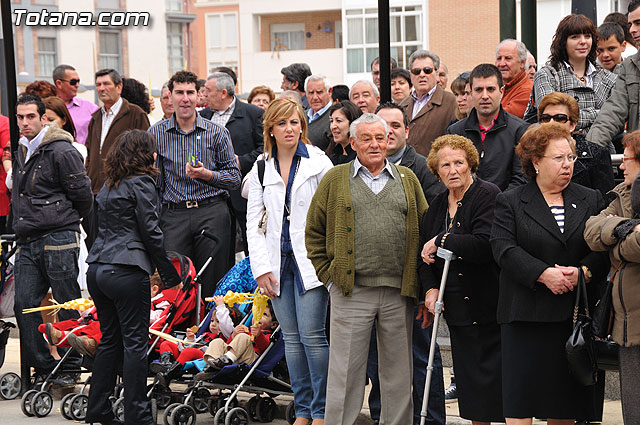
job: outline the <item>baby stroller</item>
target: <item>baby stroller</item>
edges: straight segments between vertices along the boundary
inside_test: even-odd
[[[15,235],[0,235],[1,252],[0,259],[0,317],[9,317],[14,315],[13,310],[15,292],[13,270],[10,261],[16,250],[15,243]],[[0,375],[0,398],[7,400],[11,400],[18,397],[22,389],[22,381],[19,375],[12,372]],[[0,368],[4,364],[6,347],[11,329],[16,327],[13,323],[0,320]]]

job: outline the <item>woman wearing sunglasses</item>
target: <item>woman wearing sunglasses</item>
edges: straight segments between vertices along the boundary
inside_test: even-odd
[[[600,191],[605,199],[609,199],[607,194],[615,185],[610,155],[607,149],[594,143],[587,141],[583,134],[574,134],[579,118],[580,112],[578,103],[573,97],[567,94],[558,92],[553,92],[543,97],[538,106],[538,119],[540,123],[556,122],[565,126],[571,133],[576,146],[577,161],[574,166],[572,181],[581,185]]]
[[[596,61],[597,37],[597,31],[592,21],[583,15],[571,14],[562,19],[558,26],[550,48],[551,53],[548,63],[534,75],[534,86],[529,107],[525,116],[532,115],[535,105],[539,105],[543,97],[553,92],[560,92],[565,93],[577,99],[580,110],[579,116],[574,131],[583,134],[587,133],[605,102],[609,97],[616,80],[616,75],[602,68]]]

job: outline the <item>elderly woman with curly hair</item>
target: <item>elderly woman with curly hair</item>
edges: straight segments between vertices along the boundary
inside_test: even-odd
[[[535,112],[535,108],[548,93],[555,92],[563,92],[577,99],[580,109],[580,114],[575,131],[586,134],[596,118],[600,110],[608,98],[615,84],[616,76],[602,67],[596,62],[597,52],[597,30],[592,21],[584,15],[571,14],[561,20],[552,41],[549,62],[534,75],[534,87],[529,107],[525,113],[525,117]]]
[[[609,268],[606,257],[589,249],[583,237],[586,220],[604,207],[604,201],[600,192],[579,185],[571,181],[576,158],[575,149],[569,130],[559,123],[547,123],[528,130],[516,148],[524,171],[530,179],[529,183],[498,195],[494,215],[494,221],[490,239],[494,257],[500,268],[497,320],[501,327],[503,404],[507,424],[531,424],[533,417],[546,418],[551,425],[573,425],[576,418],[585,417],[592,395],[593,387],[583,387],[570,375],[564,347],[572,329],[572,313],[579,270],[583,270],[587,283],[603,277]]]
[[[455,253],[460,258],[451,264],[444,296],[444,314],[450,330],[452,351],[459,404],[460,416],[473,421],[474,425],[503,421],[502,407],[500,329],[496,321],[499,270],[491,254],[489,239],[494,212],[495,200],[500,190],[495,184],[478,179],[475,175],[479,162],[478,151],[469,139],[458,135],[445,135],[436,139],[429,154],[428,165],[431,170],[444,184],[447,190],[434,198],[423,218],[420,230],[423,261],[419,265],[419,274],[424,302],[428,312],[433,315],[445,262],[435,256],[438,247],[442,247]]]
[[[273,91],[267,86],[261,85],[262,86],[257,86],[252,89],[247,99],[247,102],[256,106],[257,106],[266,111],[270,103],[275,99],[275,95]]]

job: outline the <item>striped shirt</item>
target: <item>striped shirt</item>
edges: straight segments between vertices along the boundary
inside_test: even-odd
[[[228,130],[213,123],[197,114],[194,129],[186,133],[178,127],[174,114],[168,119],[158,122],[147,130],[157,139],[158,151],[157,165],[160,172],[158,179],[160,194],[163,202],[179,203],[185,201],[199,201],[220,195],[228,197],[228,190],[240,188],[241,177]],[[190,154],[198,158],[205,168],[213,172],[212,178],[208,181],[188,177],[186,173],[186,164],[189,160]]]
[[[123,102],[121,96],[111,107],[107,113],[105,106],[101,107],[102,119],[101,135],[100,146],[101,150],[105,140],[111,125],[115,117],[119,112],[121,108]]]
[[[552,213],[559,227],[561,232],[563,233],[564,231],[565,211],[564,206],[559,206],[554,205],[550,206],[551,213]]]
[[[376,195],[384,188],[390,177],[394,178],[389,161],[385,160],[385,166],[377,176],[375,176],[364,166],[360,162],[356,156],[356,158],[353,163],[353,177],[355,178],[357,174],[371,190]]]

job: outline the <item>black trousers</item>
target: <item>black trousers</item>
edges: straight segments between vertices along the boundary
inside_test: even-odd
[[[199,208],[183,209],[175,209],[164,207],[160,219],[160,225],[164,234],[164,242],[166,250],[176,252],[191,258],[198,272],[217,248],[217,252],[202,277],[202,297],[212,296],[219,280],[223,277],[233,264],[232,260],[233,256],[231,246],[232,234],[235,234],[235,228],[231,227],[232,222],[228,204],[221,196],[213,202]],[[218,236],[221,244],[216,248],[216,242],[200,234],[203,229]]]
[[[119,367],[122,363],[122,373],[124,384],[124,405],[125,425],[149,425],[154,424],[151,413],[150,404],[146,394],[148,333],[150,304],[150,283],[148,274],[137,266],[132,266],[91,263],[87,275],[88,288],[96,306],[101,328],[102,336],[94,362],[86,418],[86,422],[107,422],[114,417],[109,397],[113,392]]]

